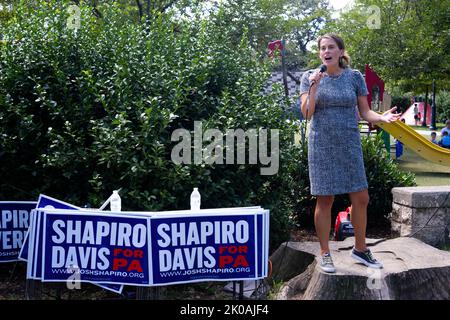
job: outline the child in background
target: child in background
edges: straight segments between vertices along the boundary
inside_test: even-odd
[[[449,148],[450,150],[450,137],[447,131],[444,131],[442,134],[442,139],[441,137],[440,145],[445,148]]]
[[[395,139],[396,153],[396,159],[400,158],[403,154],[403,145],[401,141],[397,139]],[[400,120],[404,123],[405,123],[405,119],[403,118],[401,119]]]
[[[431,142],[437,145],[439,144],[437,140],[437,136],[436,132],[431,132]]]
[[[417,127],[419,120],[419,111],[418,104],[416,103],[414,103],[414,107],[413,110],[414,114],[415,124]]]

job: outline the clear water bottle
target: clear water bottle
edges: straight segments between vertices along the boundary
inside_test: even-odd
[[[190,202],[191,210],[200,210],[201,198],[201,196],[198,190],[198,188],[194,188],[193,192],[191,194],[190,198]]]
[[[114,190],[112,196],[111,194],[110,203],[110,207],[111,211],[116,212],[120,212],[121,210],[121,199],[119,195],[117,190]]]

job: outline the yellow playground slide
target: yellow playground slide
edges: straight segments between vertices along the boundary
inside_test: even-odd
[[[397,121],[390,123],[382,123],[376,124],[397,139],[401,141],[404,145],[418,154],[422,157],[430,161],[444,165],[450,166],[450,149],[443,148],[439,146],[434,144],[410,127],[401,121]]]

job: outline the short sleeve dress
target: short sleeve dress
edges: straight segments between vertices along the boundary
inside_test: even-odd
[[[311,195],[334,195],[360,191],[368,188],[363,159],[360,135],[358,126],[357,97],[369,95],[362,73],[346,67],[339,76],[326,76],[320,81],[316,94],[316,102],[315,111],[312,117],[308,140],[308,159]],[[301,80],[300,94],[307,93],[309,89],[309,76],[316,70],[311,70],[304,73]]]

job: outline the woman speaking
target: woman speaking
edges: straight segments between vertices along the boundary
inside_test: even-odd
[[[391,122],[400,119],[400,114],[395,113],[395,107],[381,115],[370,110],[367,99],[368,92],[363,76],[359,71],[349,68],[349,57],[345,50],[344,42],[337,34],[326,34],[318,38],[319,56],[323,64],[320,69],[311,70],[304,73],[302,77],[300,90],[301,100],[301,110],[304,117],[311,120],[308,142],[308,159],[311,194],[317,198],[314,219],[317,235],[319,239],[321,251],[320,267],[326,272],[336,272],[331,256],[328,243],[331,224],[331,210],[335,194],[348,194],[352,205],[351,216],[351,221],[354,228],[355,244],[350,256],[358,261],[372,268],[382,268],[382,264],[375,259],[366,245],[367,208],[369,200],[367,179],[365,173],[358,122],[357,107],[362,118],[370,123]]]

